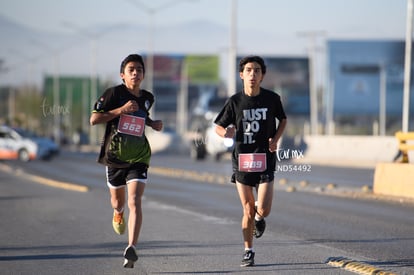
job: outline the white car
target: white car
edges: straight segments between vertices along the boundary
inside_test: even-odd
[[[215,160],[219,161],[222,156],[232,151],[234,147],[234,139],[219,137],[215,131],[215,127],[214,120],[225,103],[228,97],[217,97],[212,93],[208,93],[201,96],[197,105],[194,109],[189,133],[190,133],[189,137],[192,143],[190,149],[191,158],[198,160],[204,160],[208,155],[212,156]]]
[[[27,161],[39,158],[44,158],[47,154],[47,152],[43,150],[33,141],[27,138],[23,137],[10,127],[6,126],[0,126],[0,159],[16,159],[27,162]]]
[[[192,142],[190,150],[191,157],[196,160],[201,160],[205,159],[207,155],[212,156],[217,162],[221,159],[224,154],[229,153],[233,150],[234,146],[234,139],[230,138],[223,138],[218,135],[215,130],[216,126],[213,121],[217,114],[213,114],[215,115],[210,115],[208,119],[206,119],[204,123],[208,123],[208,125],[199,124],[196,128],[191,138],[190,138]]]
[[[48,159],[58,155],[60,153],[60,149],[58,145],[52,140],[50,138],[44,137],[39,136],[33,132],[19,128],[13,128],[19,135],[26,139],[29,139],[35,142],[38,146],[38,151],[41,151],[41,158],[44,159]]]
[[[215,160],[220,160],[223,154],[231,152],[233,148],[234,142],[235,141],[231,138],[223,138],[218,135],[215,130],[215,124],[212,124],[206,131],[206,137],[205,144],[207,153],[213,156],[214,156]]]

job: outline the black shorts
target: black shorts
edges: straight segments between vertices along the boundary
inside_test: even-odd
[[[143,163],[138,163],[128,168],[112,168],[107,166],[106,169],[107,184],[109,188],[115,188],[113,189],[119,188],[124,186],[130,182],[134,181],[138,181],[143,183],[147,183],[147,177],[148,165]]]
[[[233,174],[230,182],[236,183],[236,181],[246,185],[255,187],[258,183],[259,184],[267,182],[272,182],[274,179],[274,174],[276,162],[276,153],[271,153],[265,150],[260,151],[263,152],[267,152],[266,157],[267,165],[266,163],[267,168],[265,171],[259,172],[247,172],[239,171],[239,166],[238,161],[239,153],[233,150],[232,159],[232,166]]]
[[[267,182],[270,182],[274,180],[274,173],[273,171],[269,172],[270,171],[258,172],[241,172],[238,171],[234,172],[231,178],[231,182],[236,183],[236,181],[242,183],[242,184],[255,187],[258,183],[259,184]]]

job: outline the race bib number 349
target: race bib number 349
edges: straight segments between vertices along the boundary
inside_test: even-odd
[[[238,158],[239,170],[239,171],[246,172],[262,172],[266,170],[267,169],[266,160],[266,153],[253,153],[251,154],[239,154]]]
[[[130,115],[121,115],[119,120],[118,127],[118,132],[130,135],[137,136],[142,136],[144,131],[145,123],[145,119],[143,118]]]

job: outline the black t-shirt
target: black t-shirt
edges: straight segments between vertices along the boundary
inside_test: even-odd
[[[273,138],[276,133],[276,119],[280,121],[286,117],[279,95],[272,91],[262,88],[261,87],[259,95],[252,97],[247,95],[242,91],[230,97],[221,111],[218,115],[214,122],[219,125],[225,128],[230,125],[234,125],[236,129],[235,142],[235,146],[233,154],[233,168],[237,168],[238,164],[237,159],[238,154],[243,153],[266,153],[268,167],[274,169],[275,165],[275,153],[269,152],[269,138]]]
[[[98,160],[101,163],[114,168],[125,168],[137,163],[143,163],[149,165],[151,153],[149,143],[144,132],[139,136],[128,134],[119,130],[119,125],[120,117],[117,117],[107,122],[105,133],[101,147],[101,151]],[[140,90],[140,95],[137,97],[128,91],[125,85],[122,84],[117,86],[107,89],[95,104],[93,112],[106,112],[121,107],[130,100],[136,101],[139,107],[137,111],[129,115],[145,120],[149,115],[149,110],[154,102],[154,95],[145,90]]]

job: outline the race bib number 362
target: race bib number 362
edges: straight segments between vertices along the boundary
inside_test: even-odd
[[[246,172],[262,172],[266,170],[267,169],[266,160],[266,153],[253,153],[251,154],[239,154],[238,158],[239,170],[239,171]]]
[[[142,136],[144,131],[145,123],[145,119],[143,118],[130,115],[121,115],[119,120],[118,127],[118,132],[130,135],[137,136]]]

